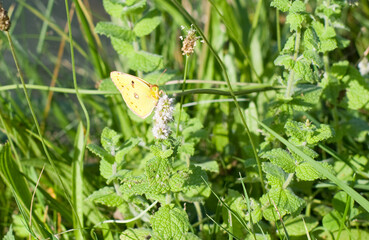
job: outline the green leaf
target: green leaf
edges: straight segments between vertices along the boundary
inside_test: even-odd
[[[106,12],[110,15],[117,18],[120,18],[122,14],[124,7],[122,4],[114,3],[113,1],[109,0],[103,0],[103,6]]]
[[[96,25],[95,32],[99,34],[105,35],[108,37],[112,37],[129,42],[131,42],[133,41],[135,37],[134,33],[130,29],[120,26],[117,25],[111,22],[100,22]]]
[[[280,148],[278,148],[267,152],[262,155],[263,158],[267,158],[269,160],[274,164],[280,167],[285,171],[289,173],[293,173],[295,170],[296,166],[295,159],[286,151]]]
[[[205,162],[199,163],[194,163],[194,166],[198,166],[199,167],[203,170],[212,172],[217,173],[219,173],[219,166],[217,161],[209,161]]]
[[[321,52],[325,53],[326,52],[332,51],[338,47],[337,44],[337,43],[336,39],[332,39],[334,38],[330,39],[321,40],[320,51]]]
[[[322,222],[323,226],[330,231],[335,231],[339,230],[340,222],[342,217],[335,209],[328,214],[323,217]]]
[[[283,183],[285,182],[287,178],[287,174],[279,167],[271,163],[267,162],[263,162],[262,165],[263,170],[266,174],[266,178],[268,179],[268,183],[273,187],[282,187]]]
[[[118,164],[123,160],[125,155],[129,152],[136,146],[139,144],[140,140],[141,139],[135,138],[130,138],[130,139],[123,143],[123,145],[119,146],[119,150],[117,151],[115,156],[115,160]]]
[[[192,165],[191,164],[190,169],[192,173],[186,181],[184,186],[185,188],[182,193],[179,194],[181,199],[192,202],[197,201],[201,201],[209,197],[211,192],[210,188],[205,184],[204,180],[207,181],[208,179],[206,172],[199,167],[196,167]]]
[[[131,43],[128,42],[123,40],[112,37],[111,40],[112,45],[114,49],[117,53],[122,55],[125,56],[129,57],[134,55],[134,49]]]
[[[159,69],[163,68],[163,58],[162,56],[143,51],[138,51],[131,55],[128,62],[129,68],[135,71],[139,71],[150,72]]]
[[[122,14],[126,15],[131,14],[138,14],[144,11],[146,7],[147,3],[147,1],[145,0],[132,0],[134,1],[129,1],[126,3],[126,7],[123,10]]]
[[[243,218],[248,222],[250,221],[250,212],[252,217],[253,223],[256,223],[260,221],[262,217],[262,213],[261,211],[260,204],[254,199],[250,198],[250,205],[251,209],[250,210],[247,208],[247,204],[246,201],[242,195],[238,192],[234,190],[230,189],[228,191],[228,195],[225,201],[231,209],[239,214],[239,216]]]
[[[116,150],[118,146],[121,137],[122,136],[113,130],[106,127],[105,127],[102,132],[101,135],[101,143],[104,149],[108,152],[113,155],[115,155]]]
[[[130,228],[121,233],[120,238],[120,240],[137,240],[148,239],[152,237],[152,231],[151,229],[143,228]]]
[[[285,221],[283,221],[289,236],[306,236],[307,232],[310,233],[319,223],[319,221],[313,217],[309,216],[301,216],[301,215],[297,217],[292,217]],[[279,227],[282,228],[282,226]]]
[[[320,56],[317,51],[313,50],[305,50],[303,53],[304,58],[310,62],[311,63],[315,65],[320,68],[323,66],[323,61],[321,57]]]
[[[305,3],[301,2],[303,1],[297,0],[293,2],[292,5],[289,10],[292,13],[297,13],[306,11],[306,8]]]
[[[319,43],[319,39],[316,33],[313,28],[309,28],[305,30],[303,36],[303,40],[302,42],[305,49],[305,51],[314,51],[318,50],[319,46],[318,41]]]
[[[271,2],[271,6],[274,7],[283,12],[287,12],[289,10],[290,6],[290,1],[286,0],[274,0]]]
[[[286,23],[290,24],[290,31],[296,31],[302,27],[302,24],[305,20],[305,16],[299,13],[289,13],[286,18]]]
[[[348,75],[349,77],[347,86],[348,84],[346,95],[347,93],[348,107],[351,109],[357,110],[360,109],[369,109],[369,84],[360,74],[358,70],[353,68],[354,67],[349,67]]]
[[[152,228],[154,232],[158,235],[160,239],[182,239],[183,235],[187,233],[189,228],[189,222],[188,217],[186,213],[183,209],[178,208],[171,205],[163,205],[155,214],[151,219]]]
[[[98,203],[111,207],[116,207],[122,204],[123,203],[123,199],[116,193],[113,187],[104,187],[92,193],[86,200],[88,201],[92,201],[96,203]]]
[[[283,66],[287,69],[292,69],[292,66],[293,68],[295,62],[291,56],[291,55],[286,54],[288,55],[281,55],[276,58],[274,62],[275,65],[278,66]]]
[[[311,63],[305,59],[301,59],[298,61],[294,63],[293,69],[295,72],[295,81],[297,82],[300,80],[304,80],[309,82],[313,82],[312,71],[313,70],[309,67]]]
[[[12,225],[10,225],[8,232],[6,234],[2,239],[3,240],[15,240],[15,238],[13,234],[13,232]]]
[[[172,168],[170,164],[168,159],[155,157],[147,162],[145,169],[145,174],[147,178],[148,184],[148,191],[155,194],[164,193],[168,192],[170,190],[169,179],[171,176]]]
[[[326,179],[326,177],[320,173],[313,167],[307,162],[302,162],[304,163],[299,164],[296,169],[296,177],[302,180],[307,181],[313,181],[317,179]],[[324,162],[320,162],[318,163],[322,165],[321,166],[326,168],[329,171],[333,172],[333,167],[328,164],[329,163]]]
[[[135,25],[133,30],[135,34],[139,37],[141,37],[149,34],[160,24],[161,20],[161,16],[159,11],[155,10],[154,10],[152,11],[151,11],[147,14],[141,19]]]
[[[320,97],[322,92],[322,88],[320,86],[307,84],[298,84],[295,89],[295,91],[293,95],[293,99],[290,103],[296,111],[306,111],[316,106],[317,103],[319,103]]]
[[[113,162],[114,164],[114,157],[109,153],[105,150],[99,146],[94,144],[89,144],[87,147],[90,151],[99,157],[100,157],[100,159],[112,164]]]
[[[283,48],[282,53],[286,54],[291,53],[294,51],[295,46],[295,42],[296,34],[294,33],[290,35],[288,39],[286,43],[285,43]],[[276,62],[275,64],[277,65]],[[289,56],[288,54],[287,56]]]

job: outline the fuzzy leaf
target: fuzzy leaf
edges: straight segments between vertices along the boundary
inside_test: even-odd
[[[369,109],[369,83],[366,81],[364,79],[360,74],[357,69],[353,69],[352,67],[349,67],[349,73],[348,71],[349,78],[347,91],[348,107],[355,110],[362,109],[362,108]]]
[[[113,130],[106,127],[105,127],[102,132],[101,137],[101,143],[103,147],[105,150],[113,155],[114,155],[121,137],[122,136]]]
[[[304,58],[310,62],[308,63],[311,63],[315,65],[320,68],[323,66],[323,61],[321,57],[320,56],[317,51],[313,50],[305,50],[303,53]]]
[[[109,153],[105,150],[99,146],[94,144],[90,144],[86,146],[90,151],[99,157],[100,159],[105,161],[109,163],[113,163],[114,161],[114,157]]]
[[[327,179],[321,174],[313,167],[308,163],[306,162],[302,162],[304,163],[299,164],[296,169],[296,177],[302,180],[307,181],[313,181],[317,179]],[[330,171],[333,172],[333,167],[328,164],[329,163],[323,162],[319,162],[319,164],[326,168]]]
[[[145,10],[147,3],[147,1],[145,0],[134,0],[130,1],[127,1],[126,4],[125,8],[123,10],[122,14],[126,15],[129,14],[137,14],[143,12]]]
[[[316,106],[317,103],[319,103],[320,97],[322,92],[322,88],[318,86],[314,85],[306,84],[298,84],[296,87],[293,97],[293,99],[290,104],[292,104],[293,108],[297,111],[306,111]]]
[[[271,6],[274,7],[283,12],[287,12],[289,10],[290,6],[290,1],[286,0],[274,0],[271,2]]]
[[[113,164],[105,160],[101,160],[100,163],[99,167],[100,173],[100,175],[106,179],[112,178],[111,177],[113,174]]]
[[[141,71],[148,72],[163,68],[163,58],[162,56],[143,51],[138,51],[140,52],[136,52],[130,56],[129,55],[129,60],[128,62],[129,68],[135,71]]]
[[[286,43],[285,43],[283,48],[282,53],[286,54],[288,53],[292,53],[295,47],[295,41],[296,35],[294,32],[288,39]]]
[[[263,216],[268,220],[275,220],[279,219],[278,214],[275,210],[275,208],[273,204],[269,202],[269,197],[273,201],[282,217],[286,214],[297,214],[302,208],[305,204],[304,200],[298,197],[290,190],[277,187],[278,188],[273,188],[266,194],[262,196],[260,200],[263,206],[269,206],[263,211]],[[273,211],[275,217],[273,217]]]
[[[296,31],[302,27],[302,23],[304,22],[305,18],[305,16],[299,13],[289,13],[286,18],[286,23],[290,24],[290,31]]]
[[[293,67],[293,69],[295,72],[295,77],[296,81],[300,80],[301,79],[306,81],[311,82],[313,81],[312,76],[312,71],[310,67],[310,61],[309,63],[306,59],[302,59],[298,61],[297,61]]]
[[[306,232],[308,231],[310,233],[319,223],[319,221],[313,217],[307,216],[301,216],[301,215],[293,219],[292,217],[288,219],[284,222],[284,224],[289,235],[292,236],[306,236]]]
[[[104,204],[105,205],[111,207],[116,207],[122,204],[123,203],[123,199],[119,196],[116,193],[113,187],[104,187],[92,193],[86,200],[95,202],[96,203]]]
[[[134,33],[130,29],[120,26],[117,25],[111,22],[99,22],[96,27],[95,30],[96,33],[100,34],[105,35],[108,37],[112,37],[129,42],[131,42],[133,41],[135,37]]]
[[[266,178],[268,179],[268,183],[273,187],[281,187],[287,178],[287,176],[285,172],[279,167],[271,163],[267,162],[263,162],[262,164],[262,168],[263,170],[266,174]]]
[[[10,224],[10,226],[7,233],[6,234],[3,238],[2,240],[15,240],[15,238],[13,234],[12,224],[11,226]]]
[[[219,166],[217,161],[208,161],[206,162],[198,163],[194,163],[194,165],[199,167],[203,170],[212,172],[217,173],[219,173]]]
[[[338,47],[337,44],[337,43],[336,39],[330,38],[332,39],[329,39],[321,40],[320,51],[321,52],[325,53],[326,52],[332,51]]]
[[[140,139],[136,138],[130,138],[130,139],[123,143],[123,145],[119,147],[120,149],[116,152],[115,159],[116,162],[119,163],[123,160],[124,156],[136,146],[140,141]]]
[[[208,178],[206,172],[199,167],[196,167],[192,165],[191,164],[190,169],[192,172],[187,180],[185,184],[185,188],[181,194],[180,195],[181,200],[189,201],[192,202],[197,201],[201,201],[209,197],[211,192],[210,190],[204,182],[203,179],[207,182]]]
[[[304,3],[302,1],[298,0],[297,0],[293,2],[292,5],[289,10],[292,13],[297,13],[306,11],[306,7]]]
[[[287,69],[292,69],[293,65],[294,65],[294,61],[292,57],[289,55],[281,55],[279,56],[275,59],[274,64],[277,66],[283,66]]]
[[[120,240],[135,240],[150,239],[150,238],[152,235],[152,231],[151,229],[141,228],[129,228],[120,234]]]
[[[106,12],[110,15],[117,18],[120,18],[122,14],[124,7],[122,4],[116,3],[114,1],[108,0],[103,0],[103,6]]]
[[[171,175],[171,171],[172,167],[171,167],[169,162],[168,159],[163,159],[156,157],[147,162],[145,169],[145,173],[147,178],[148,184],[148,191],[155,194],[164,193],[168,192],[170,190],[169,179]]]
[[[296,166],[294,158],[286,151],[280,148],[276,148],[278,149],[271,149],[273,150],[267,152],[262,155],[263,158],[267,158],[269,160],[274,164],[280,167],[285,171],[289,173],[293,173],[295,170]]]
[[[151,219],[152,228],[154,232],[158,235],[160,239],[182,239],[183,235],[188,232],[189,226],[189,221],[186,212],[182,209],[168,205],[163,205],[155,214]]]
[[[302,42],[305,48],[305,50],[315,51],[319,48],[318,41],[319,41],[318,37],[316,33],[312,28],[309,28],[305,30],[303,37],[303,42]]]
[[[141,37],[149,34],[160,24],[161,20],[160,12],[156,10],[152,10],[154,11],[151,11],[146,15],[137,23],[135,25],[133,30],[135,34],[139,37]]]
[[[123,40],[112,37],[111,40],[112,45],[115,51],[119,54],[129,57],[133,55],[134,53],[134,49],[131,43],[128,42]]]
[[[261,210],[260,205],[258,202],[251,198],[250,200],[250,204],[251,210],[248,210],[246,201],[244,197],[238,192],[234,190],[230,189],[228,191],[228,195],[225,201],[232,210],[236,212],[243,218],[247,221],[249,222],[250,220],[250,214],[251,212],[253,222],[256,223],[260,221],[262,217],[262,213]]]

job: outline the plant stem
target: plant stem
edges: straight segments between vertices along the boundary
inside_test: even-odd
[[[180,103],[180,108],[178,120],[176,133],[176,137],[178,137],[179,133],[179,129],[181,117],[183,103],[184,99],[184,94],[183,96],[186,80],[188,68],[188,62],[189,56],[186,55],[185,61],[184,76],[183,82],[182,85],[182,93]]]

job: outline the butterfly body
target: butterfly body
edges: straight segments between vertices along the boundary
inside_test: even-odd
[[[155,107],[158,101],[159,97],[159,89],[157,85],[153,85],[140,78],[129,74],[123,73],[117,71],[113,71],[110,75],[113,82],[120,92],[124,100],[129,108],[138,116],[144,119],[149,116]]]

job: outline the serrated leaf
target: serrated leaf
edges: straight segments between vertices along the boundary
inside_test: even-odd
[[[13,234],[12,224],[11,226],[10,224],[10,226],[7,233],[6,234],[3,238],[2,240],[15,240],[15,238]]]
[[[283,12],[287,12],[289,10],[290,6],[290,1],[286,0],[274,0],[271,2],[271,6],[274,7]]]
[[[286,151],[280,148],[276,148],[278,149],[273,149],[263,154],[262,157],[265,158],[269,159],[272,163],[280,167],[285,171],[289,173],[293,173],[295,170],[296,166],[295,159]]]
[[[106,179],[109,179],[113,174],[113,164],[105,160],[101,160],[99,166],[100,175]]]
[[[311,63],[315,65],[320,68],[323,66],[323,61],[321,57],[320,56],[317,51],[313,50],[305,50],[303,53],[304,58],[310,62]]]
[[[289,236],[306,236],[307,231],[308,232],[310,233],[319,223],[319,221],[313,217],[309,216],[301,216],[301,215],[293,219],[292,217],[285,221],[283,221]],[[282,226],[279,227],[282,228]]]
[[[296,35],[294,32],[288,39],[286,43],[285,43],[283,48],[282,53],[286,54],[288,53],[292,53],[294,51],[295,45],[295,41]],[[289,56],[288,54],[287,56]]]
[[[289,13],[286,18],[286,23],[290,24],[290,31],[296,31],[302,27],[302,23],[304,22],[305,18],[305,16],[299,13]]]
[[[283,66],[287,69],[292,69],[293,66],[295,62],[291,56],[289,55],[281,55],[279,56],[274,60],[274,64],[277,66]]]
[[[268,162],[263,162],[262,164],[262,168],[263,170],[266,174],[266,178],[268,179],[268,183],[273,187],[273,186],[277,187],[281,187],[287,178],[287,174],[279,167],[278,166]]]
[[[104,149],[99,146],[95,144],[90,144],[86,146],[90,151],[99,157],[100,157],[100,159],[105,161],[109,163],[113,163],[114,161],[114,157]]]
[[[332,39],[329,39],[321,40],[320,47],[320,52],[324,52],[323,53],[327,52],[332,51],[338,47],[337,44],[337,43],[336,39],[330,38]]]
[[[169,179],[171,175],[172,168],[170,164],[168,159],[155,157],[147,162],[145,169],[145,174],[147,178],[148,184],[148,191],[152,193],[158,194],[161,193],[165,193],[170,190]]]
[[[136,23],[133,30],[135,34],[139,37],[141,37],[149,34],[160,24],[161,20],[160,12],[156,10],[152,10],[154,11],[151,11]]]
[[[151,229],[143,228],[130,228],[121,233],[120,238],[120,240],[138,240],[147,239],[151,238],[152,234],[152,230]]]
[[[145,10],[147,3],[147,1],[145,0],[134,0],[136,1],[131,1],[127,2],[127,4],[125,8],[123,9],[122,14],[126,15],[129,14],[137,14],[143,12]]]
[[[186,212],[182,209],[168,205],[164,205],[159,209],[151,219],[152,228],[155,233],[162,239],[181,239],[184,234],[188,232],[189,226],[189,221]]]
[[[188,172],[179,170],[172,175],[169,180],[169,185],[172,193],[173,192],[178,192],[183,190],[185,183],[188,180],[189,176]]]
[[[369,83],[366,81],[364,79],[360,74],[357,69],[352,68],[354,67],[349,67],[349,73],[348,71],[349,78],[347,90],[346,95],[347,93],[348,107],[351,109],[357,110],[362,108],[369,109]]]
[[[136,176],[124,179],[124,183],[120,186],[119,191],[124,194],[123,195],[124,199],[129,200],[132,196],[137,195],[142,195],[146,193],[149,193],[149,188],[148,186],[149,184],[145,176],[141,175],[142,176]]]
[[[248,210],[246,201],[244,197],[238,192],[234,190],[230,189],[228,191],[228,195],[225,201],[232,210],[237,213],[248,222],[250,221],[250,214],[251,212],[253,222],[256,223],[260,221],[262,217],[262,213],[261,211],[260,204],[254,199],[250,198],[250,205],[251,209],[249,210]]]
[[[138,51],[140,52],[131,53],[133,54],[129,56],[129,60],[128,62],[129,68],[135,71],[141,71],[148,72],[163,68],[163,58],[162,56],[143,51]]]
[[[94,203],[98,203],[111,207],[116,207],[122,204],[123,203],[123,199],[116,193],[113,187],[105,187],[103,188],[98,190],[92,193],[86,200],[96,202]]]
[[[111,40],[112,45],[115,51],[119,54],[129,57],[133,55],[134,53],[134,49],[131,43],[128,42],[123,40],[112,37]]]
[[[316,33],[312,28],[309,28],[305,30],[303,37],[303,42],[302,42],[305,48],[305,51],[311,50],[309,51],[315,51],[319,48],[318,41],[319,41],[318,37]]]
[[[207,181],[208,179],[206,172],[199,167],[196,167],[192,165],[191,164],[190,169],[191,173],[184,186],[185,188],[179,197],[183,200],[192,202],[197,201],[201,201],[209,197],[211,192],[211,191],[207,186],[203,180]]]
[[[296,169],[296,177],[302,180],[307,181],[313,181],[317,179],[326,179],[325,177],[316,170],[308,163],[307,162],[303,162],[298,165]],[[332,166],[325,162],[318,162],[321,166],[326,168],[329,171],[333,173],[333,168]]]
[[[104,149],[108,152],[113,155],[115,155],[115,152],[118,147],[119,142],[121,137],[122,136],[115,131],[106,127],[105,127],[102,132],[101,137],[101,143]]]
[[[111,22],[100,22],[96,25],[95,32],[99,34],[105,35],[108,37],[112,37],[129,42],[131,42],[133,41],[135,37],[134,33],[130,29],[120,26],[117,25]]]
[[[130,170],[124,169],[120,169],[119,171],[109,177],[108,181],[107,179],[107,184],[111,183],[112,181],[117,179],[122,181],[127,178],[133,176],[131,175],[132,171]]]
[[[198,163],[194,163],[194,165],[199,167],[203,170],[212,172],[217,173],[219,173],[219,166],[217,161],[208,161],[206,162]]]
[[[140,141],[140,139],[136,138],[130,138],[130,139],[123,143],[123,145],[119,146],[119,150],[117,151],[115,156],[115,160],[118,164],[123,160],[125,155],[129,152],[136,146],[137,146]]]
[[[293,2],[292,5],[289,10],[292,13],[297,13],[306,11],[306,7],[304,3],[302,1],[298,0],[297,0]]]
[[[298,61],[296,61],[293,67],[293,69],[295,72],[295,81],[297,82],[301,79],[306,81],[309,82],[313,82],[312,74],[312,70],[310,67],[310,62],[309,62],[305,59],[301,59]]]
[[[103,0],[103,6],[106,12],[110,15],[117,18],[120,18],[123,11],[124,6],[122,4],[114,3],[113,1],[109,0]]]
[[[320,86],[307,84],[298,84],[295,89],[295,91],[293,95],[293,99],[290,103],[296,111],[306,111],[314,107],[319,103],[320,97],[322,93],[322,89]]]

